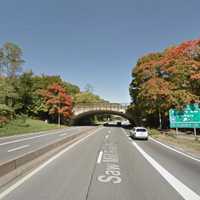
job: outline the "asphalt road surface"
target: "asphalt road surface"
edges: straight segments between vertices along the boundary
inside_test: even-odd
[[[72,135],[78,134],[82,131],[91,129],[91,127],[69,127],[71,128],[60,129],[47,131],[39,133],[29,134],[14,136],[10,137],[0,138],[0,163],[2,163],[14,158],[15,158],[24,154],[35,150],[47,145],[63,139]]]
[[[200,200],[200,161],[192,159],[161,145],[150,139],[149,141],[133,140],[128,137],[125,130],[120,128],[100,127],[95,133],[84,138],[63,150],[58,154],[25,176],[20,178],[5,188],[1,189],[0,194],[0,199],[9,200],[101,200],[196,200]]]

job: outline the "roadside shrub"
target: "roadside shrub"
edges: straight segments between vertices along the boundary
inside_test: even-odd
[[[159,131],[155,129],[149,129],[149,134],[152,135],[157,135],[161,134],[160,131]]]
[[[24,127],[28,127],[30,125],[26,123],[27,117],[27,115],[23,114],[20,115],[17,115],[15,120],[12,121],[12,124],[14,124],[18,126]]]
[[[0,104],[0,116],[2,116],[3,118],[3,116],[7,118],[7,119],[11,119],[14,115],[14,110],[8,106],[4,104]]]
[[[1,127],[10,121],[9,120],[8,118],[4,116],[0,116],[0,127]]]

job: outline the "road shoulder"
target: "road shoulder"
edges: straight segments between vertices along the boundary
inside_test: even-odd
[[[193,138],[178,136],[178,137],[173,135],[161,134],[152,134],[151,136],[154,140],[159,142],[170,147],[175,149],[176,150],[189,155],[195,158],[200,159],[200,140],[197,141]]]

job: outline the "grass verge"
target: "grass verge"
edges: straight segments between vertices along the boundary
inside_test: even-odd
[[[176,136],[173,132],[169,132],[166,134],[159,131],[155,129],[150,129],[149,131],[151,136],[156,139],[164,143],[166,143],[170,145],[174,146],[180,149],[189,153],[196,154],[194,155],[200,156],[200,140],[197,141],[193,138],[186,137],[180,136]]]
[[[6,136],[10,136],[14,135],[21,134],[29,133],[42,131],[54,129],[58,129],[59,128],[57,124],[49,124],[44,122],[44,121],[32,119],[29,118],[25,120],[27,121],[19,120],[19,119],[11,121],[11,122],[7,124],[2,127],[0,127],[0,137]],[[62,129],[65,126],[61,126]]]

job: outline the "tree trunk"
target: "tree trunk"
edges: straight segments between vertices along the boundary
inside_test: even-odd
[[[159,128],[162,129],[162,118],[160,110],[159,111]]]
[[[60,111],[58,114],[58,125],[60,128],[61,124],[61,120]]]

